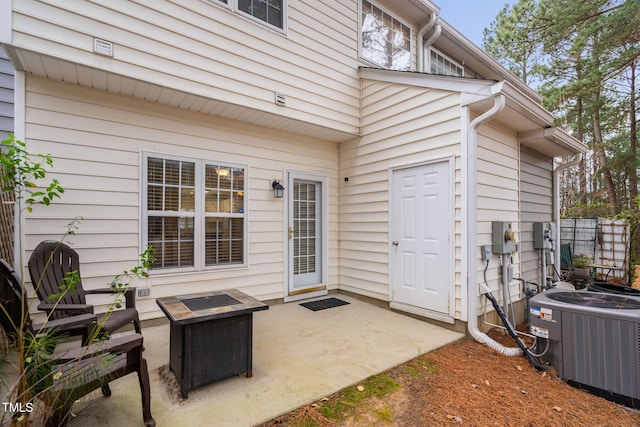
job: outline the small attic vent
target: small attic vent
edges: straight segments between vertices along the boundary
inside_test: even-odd
[[[275,93],[275,104],[281,106],[285,106],[286,104],[286,98],[284,94],[279,93]]]
[[[95,38],[94,43],[93,49],[94,53],[106,56],[113,57],[113,51],[114,47],[113,43],[108,41]]]

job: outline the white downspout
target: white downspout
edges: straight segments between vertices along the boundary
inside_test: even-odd
[[[427,48],[431,46],[431,44],[437,40],[441,33],[441,28],[440,23],[436,24],[434,32],[424,44],[424,48]]]
[[[486,345],[502,354],[509,356],[519,356],[523,354],[521,348],[508,348],[497,342],[478,329],[477,320],[477,262],[478,254],[476,222],[477,218],[477,193],[476,189],[477,179],[477,149],[478,127],[504,108],[506,100],[504,95],[499,94],[494,97],[494,104],[492,108],[474,119],[469,125],[467,144],[467,201],[467,269],[467,301],[468,317],[467,321],[469,334],[477,341]],[[485,292],[490,291],[483,282],[481,285]]]
[[[554,236],[558,245],[560,244],[560,185],[559,179],[560,173],[565,169],[578,165],[583,160],[583,153],[578,153],[575,159],[567,163],[558,165],[553,171],[554,201],[554,210],[553,219],[556,224],[556,236]],[[559,245],[555,252],[555,265],[559,270],[561,263],[561,253]]]
[[[426,32],[433,28],[437,21],[439,17],[434,12],[430,18],[430,19],[419,31],[417,35],[417,53],[416,51],[417,71],[420,72],[424,72],[425,68],[424,59],[424,51],[430,44],[434,42],[436,38],[440,35],[441,31],[441,27],[439,24],[437,25],[433,35],[429,39],[427,43],[424,42],[424,36]]]

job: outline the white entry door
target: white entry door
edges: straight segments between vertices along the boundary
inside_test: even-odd
[[[326,177],[317,175],[298,172],[289,172],[287,193],[288,201],[288,251],[289,295],[292,296],[326,289],[326,219],[327,212],[326,183]]]
[[[453,288],[452,277],[452,253],[450,242],[453,221],[452,190],[450,183],[450,163],[445,161],[393,171],[392,198],[391,235],[392,289],[392,302],[449,315],[449,300]]]

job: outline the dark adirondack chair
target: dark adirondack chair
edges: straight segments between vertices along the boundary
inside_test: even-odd
[[[143,419],[146,426],[156,426],[150,410],[150,391],[149,378],[146,361],[143,357],[143,337],[139,332],[118,337],[99,341],[87,346],[82,346],[62,352],[52,351],[49,361],[50,373],[39,378],[47,386],[42,392],[49,402],[52,402],[51,411],[46,417],[46,425],[49,427],[66,425],[74,401],[94,390],[105,387],[108,383],[131,373],[137,372],[141,391]],[[41,325],[32,324],[24,294],[19,278],[15,272],[4,259],[0,259],[0,325],[9,337],[15,336],[21,325],[24,333],[33,335],[53,330],[57,330],[63,333],[79,327],[91,328],[95,326],[96,315],[85,314],[49,321]]]
[[[93,314],[84,314],[61,320],[49,320],[45,325],[32,323],[27,311],[29,310],[20,280],[15,272],[4,259],[0,258],[0,300],[1,304],[0,313],[0,325],[10,338],[21,326],[20,320],[24,318],[24,323],[21,328],[26,332],[38,334],[41,330],[47,330],[60,329],[65,333],[71,335],[82,335],[87,338],[96,324],[96,316]]]
[[[115,290],[111,288],[104,288],[88,290],[83,288],[80,273],[80,266],[78,253],[63,242],[46,240],[42,242],[36,247],[29,260],[28,267],[32,282],[40,301],[37,309],[47,312],[51,319],[58,319],[74,315],[88,313],[94,313],[94,306],[86,303],[86,295],[95,294],[115,294]],[[141,332],[139,317],[135,305],[135,288],[129,288],[125,294],[125,308],[112,311],[105,319],[100,319],[104,331],[111,333],[132,323],[137,333]],[[74,270],[76,274],[75,292],[64,292],[65,278]],[[60,298],[51,299],[51,295],[60,295],[65,294]]]

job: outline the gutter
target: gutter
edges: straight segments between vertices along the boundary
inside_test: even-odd
[[[439,23],[442,27],[443,37],[450,40],[470,55],[467,64],[481,74],[486,75],[496,74],[498,77],[492,76],[496,80],[505,80],[517,87],[521,91],[536,100],[537,103],[542,103],[542,96],[533,89],[524,83],[521,79],[511,72],[507,70],[490,55],[485,51],[476,45],[444,19],[440,19]]]
[[[505,80],[495,83],[492,87],[492,95],[503,94],[509,99],[511,108],[518,113],[529,118],[541,127],[545,127],[554,122],[555,117],[540,104],[536,99],[529,96],[517,87]]]
[[[468,314],[467,325],[470,335],[477,341],[486,345],[504,355],[511,356],[519,356],[523,354],[521,348],[508,348],[497,342],[478,329],[477,320],[477,304],[478,296],[476,291],[478,286],[477,275],[477,261],[478,255],[476,223],[477,219],[477,143],[479,126],[491,118],[505,107],[506,101],[505,95],[499,92],[493,96],[494,106],[473,120],[469,124],[467,140],[467,157],[466,161],[467,169],[467,219],[466,229],[467,237],[467,308]],[[491,292],[483,282],[482,287],[484,292]]]

